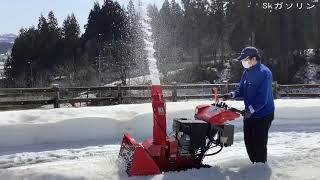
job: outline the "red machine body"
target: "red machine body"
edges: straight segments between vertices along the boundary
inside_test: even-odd
[[[222,125],[229,121],[231,121],[235,119],[240,117],[240,114],[236,112],[229,110],[230,109],[221,108],[211,105],[208,104],[204,105],[199,105],[196,107],[195,118],[199,120],[202,120],[214,125]]]
[[[129,176],[152,175],[167,171],[173,171],[191,168],[195,167],[199,167],[204,156],[204,153],[200,158],[196,158],[192,153],[181,153],[182,140],[177,137],[182,137],[177,132],[175,137],[168,137],[166,130],[166,111],[165,100],[163,95],[161,85],[153,85],[151,88],[153,115],[153,139],[147,139],[142,143],[138,143],[130,134],[126,133],[123,138],[119,154],[119,162],[124,165]],[[196,107],[196,119],[206,121],[207,123],[220,125],[229,120],[239,117],[239,114],[221,108],[214,112],[211,105],[201,105]]]

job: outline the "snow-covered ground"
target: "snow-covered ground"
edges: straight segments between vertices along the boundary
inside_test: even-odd
[[[294,77],[298,82],[301,82],[307,84],[313,84],[320,83],[319,74],[320,70],[320,66],[317,64],[311,62],[307,62],[303,67],[301,67]]]
[[[5,55],[4,54],[0,54],[0,79],[4,78],[4,73],[5,59]]]
[[[3,34],[1,35],[0,33],[0,42],[5,42],[13,44],[15,39],[17,38],[17,35],[13,34]]]
[[[0,71],[3,71],[4,69],[4,62],[0,61]]]
[[[4,77],[3,72],[4,74],[3,70],[0,69],[0,79],[3,79]]]
[[[238,119],[232,122],[236,126],[235,141],[233,146],[226,148],[219,154],[205,159],[205,163],[213,166],[211,168],[196,170],[196,169],[180,172],[171,172],[153,176],[128,178],[124,171],[115,166],[121,139],[124,132],[129,132],[139,141],[152,136],[152,111],[151,104],[120,105],[103,107],[66,108],[45,110],[33,110],[0,112],[0,180],[15,180],[26,179],[31,180],[64,179],[139,179],[200,179],[233,180],[251,179],[255,180],[274,179],[319,179],[320,175],[320,99],[304,100],[289,100],[276,100],[276,116],[269,135],[269,160],[267,165],[252,165],[248,160],[243,140],[242,127],[242,120]],[[188,101],[190,102],[167,103],[167,125],[170,133],[173,118],[180,117],[193,118],[194,109],[196,105],[210,102],[198,101]],[[228,105],[238,108],[243,108],[242,102],[229,100]]]

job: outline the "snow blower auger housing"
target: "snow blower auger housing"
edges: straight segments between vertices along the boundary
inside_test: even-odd
[[[218,103],[217,91],[215,92],[216,100],[216,104],[201,105],[197,106],[194,120],[183,118],[177,118],[173,120],[173,135],[168,137],[166,127],[166,113],[165,100],[160,85],[152,85],[151,90],[153,113],[153,139],[147,139],[142,143],[138,143],[128,132],[124,135],[120,150],[118,160],[124,165],[129,176],[153,175],[168,171],[177,171],[192,168],[196,168],[207,167],[201,163],[205,156],[210,156],[219,153],[223,147],[232,145],[233,141],[234,129],[233,125],[225,123],[240,117],[240,111],[233,108],[229,108],[224,102]],[[208,149],[219,147],[218,151],[207,153]]]

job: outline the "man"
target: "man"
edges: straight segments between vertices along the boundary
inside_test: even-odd
[[[239,88],[235,91],[224,95],[224,99],[233,98],[241,98],[244,100],[245,108],[242,112],[244,125],[244,139],[248,155],[252,163],[256,163],[260,162],[265,163],[267,160],[267,150],[268,132],[272,122],[274,118],[274,112],[275,108],[272,87],[272,73],[269,68],[261,63],[261,58],[257,49],[253,47],[247,47],[242,50],[240,57],[238,59],[242,64],[245,69],[241,79]]]

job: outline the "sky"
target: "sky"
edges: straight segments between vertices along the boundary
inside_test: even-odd
[[[68,14],[74,13],[80,25],[82,33],[84,32],[84,26],[87,22],[87,19],[90,11],[93,6],[95,1],[99,1],[101,5],[103,2],[103,0],[0,0],[0,34],[5,34],[10,33],[17,34],[22,27],[27,28],[33,25],[37,26],[39,17],[41,13],[46,17],[49,11],[52,10],[58,20],[59,26],[61,26],[62,22],[66,18]],[[141,2],[146,3],[155,3],[159,8],[164,0],[141,0]],[[129,0],[117,0],[120,4],[126,7]],[[133,0],[136,4],[139,0]]]

